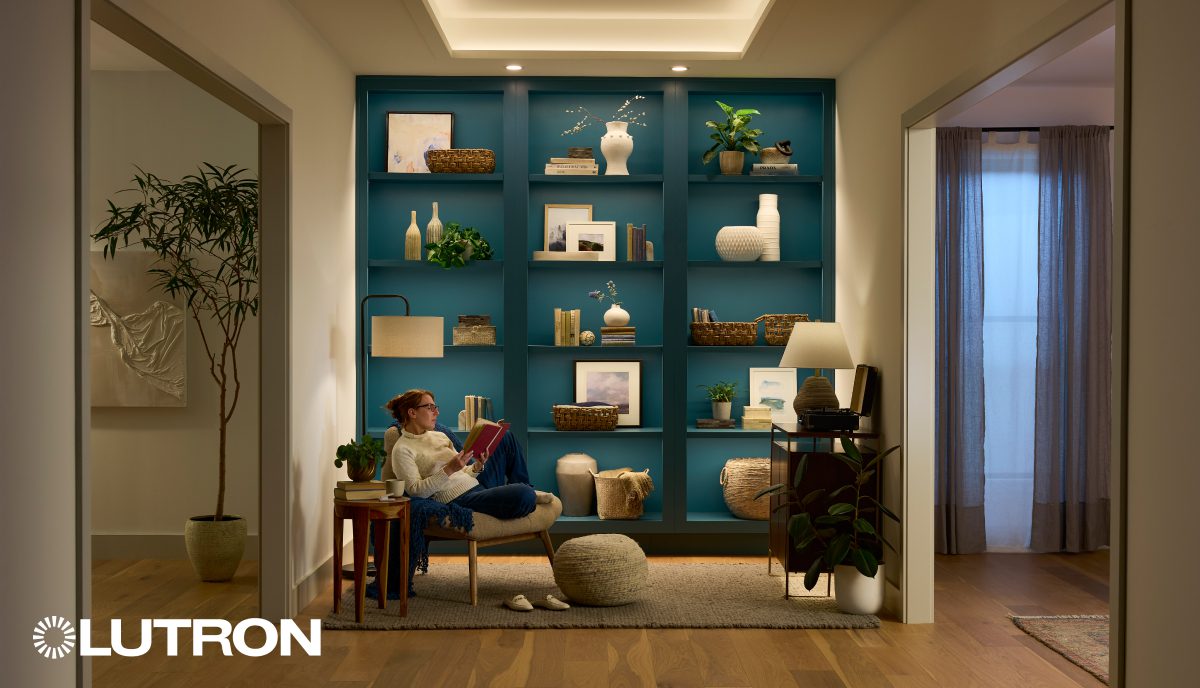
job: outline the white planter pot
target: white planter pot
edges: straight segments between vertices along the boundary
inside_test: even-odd
[[[725,226],[718,231],[715,241],[716,250],[721,259],[725,261],[753,261],[758,260],[763,251],[764,245],[763,237],[759,230],[756,226]]]
[[[601,152],[606,161],[605,175],[629,175],[626,163],[632,152],[634,144],[633,137],[627,132],[628,122],[622,121],[606,122],[606,132],[601,138]]]
[[[604,313],[603,319],[606,326],[615,327],[619,327],[627,325],[630,319],[630,314],[624,309],[620,305],[612,304],[609,310]]]
[[[853,565],[837,565],[834,570],[834,589],[837,605],[844,612],[854,614],[876,614],[883,607],[884,581],[884,565],[880,564],[876,576],[872,578],[864,577]]]
[[[222,521],[214,522],[211,516],[200,516],[189,519],[185,526],[185,545],[190,560],[197,575],[204,581],[228,581],[233,577],[243,556],[247,529],[246,519],[236,516],[225,515]]]
[[[717,420],[729,420],[731,416],[731,402],[727,401],[712,401],[712,408],[713,418]]]

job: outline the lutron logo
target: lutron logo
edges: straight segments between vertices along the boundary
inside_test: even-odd
[[[48,659],[60,659],[70,654],[76,642],[76,635],[74,627],[67,619],[57,616],[47,616],[35,625],[32,637],[35,650]]]
[[[140,619],[137,644],[127,643],[120,618],[110,620],[111,647],[96,647],[92,645],[91,619],[79,620],[79,654],[83,656],[107,656],[116,655],[130,657],[145,655],[152,647],[154,629],[165,629],[166,656],[178,656],[180,647],[180,629],[191,630],[191,655],[203,656],[206,645],[215,645],[220,654],[231,657],[235,652],[242,655],[256,657],[279,651],[280,656],[291,656],[293,643],[309,656],[321,656],[320,620],[311,620],[307,636],[295,621],[286,618],[277,623],[258,618],[248,618],[235,624],[223,619]],[[47,659],[60,659],[71,653],[76,643],[76,630],[65,617],[49,616],[35,624],[33,635],[34,649]],[[254,631],[251,638],[246,637],[249,631]]]

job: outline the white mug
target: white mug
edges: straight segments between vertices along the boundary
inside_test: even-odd
[[[400,479],[390,479],[386,481],[387,494],[393,497],[400,497],[404,495],[405,485],[405,481]]]

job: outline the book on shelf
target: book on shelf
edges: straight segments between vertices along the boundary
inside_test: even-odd
[[[387,493],[386,489],[370,490],[347,490],[340,488],[334,488],[334,494],[335,498],[349,501],[362,501],[382,499]]]
[[[551,165],[547,164],[544,171],[546,175],[598,175],[598,166],[584,167],[571,167]]]
[[[754,163],[750,172],[750,176],[779,176],[798,175],[798,166],[794,163]]]
[[[721,419],[699,418],[696,421],[696,427],[699,429],[724,429],[735,428],[733,419]]]
[[[349,491],[378,490],[383,490],[386,486],[384,482],[378,480],[360,481],[342,480],[337,482],[337,488]]]
[[[502,420],[497,422],[482,418],[476,421],[464,443],[463,447],[464,451],[471,450],[477,456],[483,453],[491,455],[509,429],[510,424]]]
[[[581,157],[577,158],[571,157],[550,157],[548,161],[551,164],[584,165],[596,166],[596,161],[594,157]]]
[[[593,262],[599,261],[601,253],[594,251],[579,251],[575,252],[557,251],[533,251],[533,261],[570,261]]]
[[[627,223],[626,232],[626,260],[633,262],[644,262],[648,260],[647,256],[646,225],[636,226],[632,223]]]
[[[620,333],[636,333],[636,326],[627,325],[625,326],[601,326],[600,330],[602,334],[609,333],[617,334]]]
[[[464,401],[463,410],[459,412],[458,421],[458,430],[466,430],[472,428],[479,419],[490,419],[493,414],[492,398],[478,395],[464,395]]]
[[[555,328],[554,333],[554,340],[555,346],[579,346],[581,309],[574,309],[566,310],[559,308],[554,308],[554,315]]]
[[[720,322],[714,309],[713,310],[704,308],[692,307],[692,322]]]

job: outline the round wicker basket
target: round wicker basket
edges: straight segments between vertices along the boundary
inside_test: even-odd
[[[628,469],[616,469],[593,474],[596,492],[597,515],[602,520],[637,520],[644,514],[644,496],[631,491],[631,482],[620,478],[620,473],[633,473]],[[650,469],[646,469],[642,472],[648,475]],[[650,490],[654,486],[650,482]]]
[[[810,320],[807,314],[769,314],[760,316],[764,323],[764,336],[767,344],[777,346],[786,345],[796,322],[806,322]]]
[[[760,490],[770,485],[770,459],[762,456],[752,458],[730,458],[721,471],[719,479],[723,489],[723,497],[728,508],[735,517],[750,520],[768,520],[771,501],[767,498],[754,499],[755,494]]]

